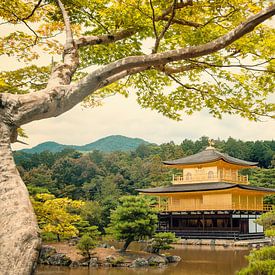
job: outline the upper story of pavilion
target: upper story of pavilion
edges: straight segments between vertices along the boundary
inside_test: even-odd
[[[243,160],[232,157],[224,153],[219,152],[213,146],[208,146],[205,150],[193,155],[178,159],[169,161],[164,161],[163,163],[171,168],[176,168],[182,171],[182,173],[173,175],[172,185],[181,184],[204,183],[221,182],[225,182],[239,184],[249,184],[248,176],[240,175],[239,172],[240,169],[256,167],[257,163]]]

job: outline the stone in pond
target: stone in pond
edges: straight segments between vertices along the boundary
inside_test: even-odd
[[[148,260],[149,265],[152,266],[156,266],[163,265],[167,264],[168,261],[167,261],[166,257],[158,256],[160,255],[153,255],[155,256],[151,256]]]
[[[148,261],[144,258],[138,258],[134,260],[130,266],[131,267],[142,267],[147,266],[149,265]]]

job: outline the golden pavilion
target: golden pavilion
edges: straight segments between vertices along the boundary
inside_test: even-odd
[[[239,171],[240,169],[256,167],[257,163],[234,158],[215,149],[210,141],[210,145],[205,150],[193,155],[179,159],[168,161],[163,161],[164,165],[181,170],[181,175],[173,175],[172,185],[163,187],[158,187],[138,190],[141,194],[154,196],[158,197],[159,219],[159,224],[158,231],[170,231],[175,232],[177,236],[184,238],[247,239],[259,238],[264,236],[262,227],[254,222],[263,212],[271,210],[273,206],[264,204],[264,196],[274,193],[275,189],[270,189],[261,187],[251,186],[248,180],[248,176],[240,175]]]

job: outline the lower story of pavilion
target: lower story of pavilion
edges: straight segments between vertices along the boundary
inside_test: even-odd
[[[185,211],[183,212],[161,212],[158,214],[159,222],[157,232],[174,232],[176,236],[185,239],[232,239],[239,240],[264,238],[263,228],[254,221],[263,213],[255,211]]]

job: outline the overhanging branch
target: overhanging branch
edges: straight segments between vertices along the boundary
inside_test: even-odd
[[[109,77],[122,71],[136,67],[141,67],[145,65],[152,66],[164,65],[171,62],[189,59],[207,55],[218,51],[228,46],[241,37],[250,32],[258,25],[275,14],[275,5],[270,6],[270,7],[263,10],[257,14],[252,16],[235,28],[226,34],[208,43],[196,46],[192,46],[175,50],[159,53],[148,55],[127,57],[109,64],[100,69],[96,70],[93,75],[98,75],[96,76],[103,79]],[[86,78],[89,79],[90,75]]]
[[[114,80],[118,80],[138,70],[143,70],[158,66],[164,65],[175,61],[186,60],[210,54],[218,51],[224,48],[251,31],[258,25],[275,14],[275,5],[273,5],[252,16],[228,33],[212,41],[202,45],[195,46],[154,54],[148,55],[127,57],[109,64],[97,69],[75,84],[67,85],[62,85],[58,84],[41,91],[24,95],[2,95],[2,98],[9,97],[15,100],[18,107],[18,114],[13,119],[18,126],[34,120],[50,117],[57,116],[67,111],[80,102],[87,96],[91,94],[102,86],[106,86]]]

